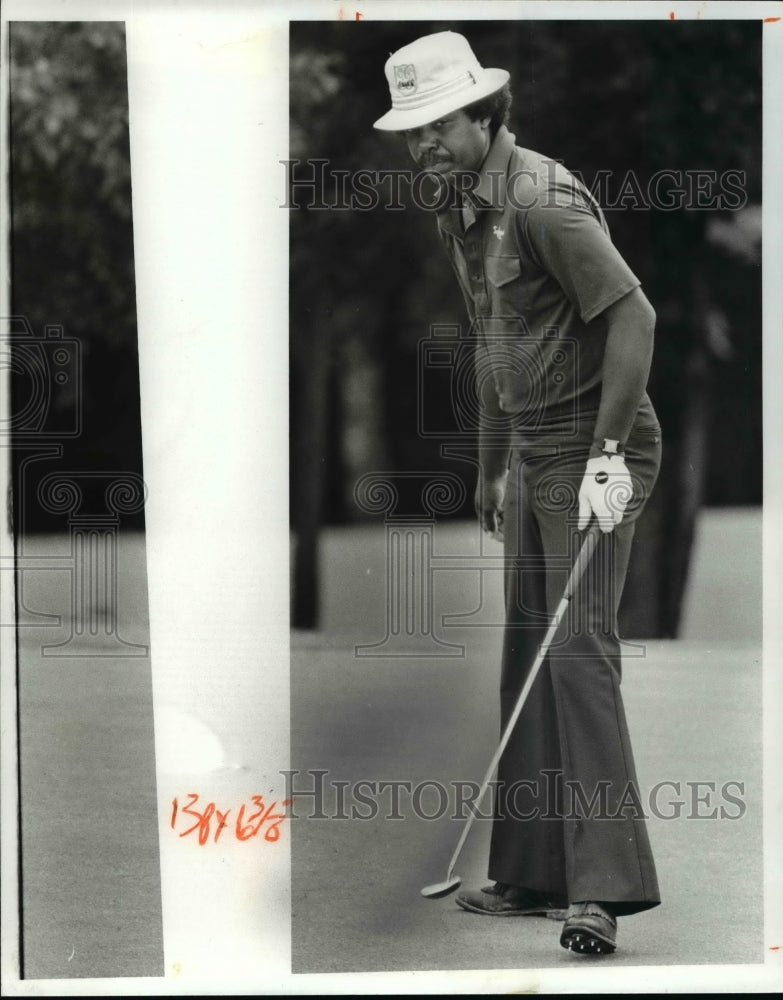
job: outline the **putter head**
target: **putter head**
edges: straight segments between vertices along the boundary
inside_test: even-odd
[[[441,898],[450,894],[461,885],[461,878],[458,876],[453,876],[442,882],[427,886],[421,889],[421,894],[427,898]]]

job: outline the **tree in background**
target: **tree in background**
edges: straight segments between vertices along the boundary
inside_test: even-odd
[[[665,458],[658,486],[638,527],[634,558],[621,613],[626,635],[676,636],[697,510],[702,501],[758,503],[761,497],[760,268],[752,207],[761,197],[761,23],[692,21],[658,22],[304,22],[291,24],[291,87],[292,159],[327,159],[329,174],[317,208],[307,207],[309,194],[295,189],[291,214],[291,302],[292,416],[304,435],[318,433],[319,444],[292,448],[292,518],[309,571],[315,567],[317,523],[357,517],[350,500],[353,483],[367,468],[437,470],[447,466],[436,439],[422,435],[417,422],[418,348],[433,322],[465,324],[466,318],[430,214],[412,205],[404,192],[401,210],[326,209],[341,199],[329,177],[340,171],[411,168],[406,152],[394,138],[375,134],[371,123],[389,106],[383,66],[389,53],[428,31],[457,30],[468,36],[483,66],[502,66],[512,72],[512,128],[520,144],[561,160],[598,191],[616,244],[640,278],[659,316],[650,391],[664,427]],[[743,215],[706,201],[696,208],[692,191],[668,212],[649,204],[648,186],[661,170],[673,171],[687,187],[700,170],[707,181],[737,170],[742,176]],[[312,626],[317,621],[312,574],[305,589],[294,590],[295,624]],[[450,402],[446,392],[428,403],[445,418]],[[304,535],[297,496],[309,503]],[[448,466],[472,478],[469,462]],[[318,397],[308,396],[303,387],[316,381]],[[294,174],[303,178],[311,168],[302,161]],[[749,217],[752,236],[741,233]]]
[[[65,444],[63,459],[71,470],[141,471],[141,450],[125,34],[123,22],[62,22],[12,22],[10,26],[11,80],[12,306],[15,315],[25,316],[35,334],[41,335],[47,325],[63,326],[65,336],[79,341],[83,362],[83,434]],[[26,511],[28,527],[51,527],[37,504]],[[52,405],[73,406],[66,393],[52,398]]]

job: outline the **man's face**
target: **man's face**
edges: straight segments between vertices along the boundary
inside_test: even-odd
[[[426,125],[404,131],[410,154],[419,167],[450,180],[458,173],[478,170],[485,157],[490,145],[489,118],[472,121],[462,108]]]

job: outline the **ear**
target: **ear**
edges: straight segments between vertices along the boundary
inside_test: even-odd
[[[487,129],[491,120],[491,116],[486,116],[480,120],[480,124],[483,130]]]

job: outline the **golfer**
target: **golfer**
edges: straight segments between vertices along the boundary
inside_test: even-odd
[[[463,36],[445,31],[417,39],[390,56],[385,67],[392,107],[374,126],[403,135],[414,160],[439,186],[437,226],[466,302],[475,346],[476,391],[480,400],[477,511],[483,529],[504,544],[505,626],[501,676],[501,726],[509,718],[562,593],[584,531],[595,518],[602,532],[595,553],[534,684],[500,762],[489,861],[491,886],[456,897],[462,908],[486,916],[545,915],[565,918],[559,943],[582,954],[603,954],[615,951],[617,917],[649,909],[660,902],[655,867],[644,822],[620,688],[621,654],[616,622],[636,521],[654,484],[660,464],[660,426],[645,390],[652,356],[655,315],[637,279],[611,241],[604,215],[587,190],[561,164],[517,145],[507,126],[511,98],[506,70],[482,68]]]

